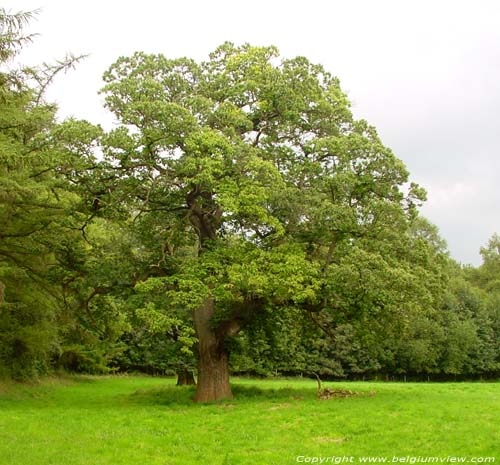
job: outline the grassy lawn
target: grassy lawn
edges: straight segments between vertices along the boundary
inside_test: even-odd
[[[173,379],[138,377],[71,377],[63,379],[48,380],[36,386],[0,384],[0,465],[114,465],[131,464],[138,465],[243,464],[260,465],[310,463],[316,458],[348,457],[356,464],[363,456],[386,457],[391,464],[394,456],[427,457],[496,457],[496,464],[500,459],[500,383],[326,383],[326,387],[341,387],[360,392],[376,391],[376,395],[324,400],[316,399],[316,382],[309,380],[234,380],[235,401],[200,406],[190,402],[193,388],[175,388]]]

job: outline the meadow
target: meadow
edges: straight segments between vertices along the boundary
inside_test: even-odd
[[[325,387],[349,389],[360,394],[352,397],[318,400],[315,381],[307,379],[233,380],[234,400],[211,404],[195,404],[190,400],[195,390],[191,387],[176,387],[173,379],[136,376],[73,376],[45,380],[35,385],[0,383],[0,465],[160,465],[223,464],[280,465],[300,463],[359,463],[364,460],[410,463],[430,457],[438,457],[447,463],[464,460],[468,463],[491,463],[494,457],[499,461],[500,384],[496,383],[406,383],[359,382],[326,383]]]

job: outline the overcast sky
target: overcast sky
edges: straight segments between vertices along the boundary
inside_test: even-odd
[[[454,258],[463,263],[480,264],[479,247],[485,244],[494,232],[500,232],[500,36],[500,1],[396,0],[331,0],[287,1],[257,0],[241,2],[234,0],[137,1],[5,0],[0,3],[9,11],[42,9],[29,31],[41,33],[23,56],[23,62],[32,64],[61,58],[67,52],[91,54],[78,68],[55,82],[48,97],[58,102],[63,117],[72,115],[109,126],[112,120],[102,108],[102,99],[97,95],[103,71],[120,55],[128,55],[138,50],[154,53],[163,53],[169,57],[187,56],[200,60],[224,41],[278,46],[284,56],[303,55],[323,65],[339,78],[352,103],[355,116],[366,119],[378,129],[382,139],[407,165],[414,180],[427,189],[429,198],[422,213],[438,226]]]

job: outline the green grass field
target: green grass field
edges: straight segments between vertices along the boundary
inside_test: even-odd
[[[342,387],[361,392],[376,391],[376,395],[324,400],[316,399],[316,382],[309,380],[234,380],[235,401],[200,406],[190,402],[193,388],[176,388],[173,379],[138,377],[81,377],[47,380],[36,386],[0,384],[0,465],[139,465],[242,464],[261,465],[305,463],[331,463],[342,460],[357,464],[362,457],[378,457],[392,463],[393,458],[411,457],[467,457],[466,461],[481,460],[485,457],[495,457],[499,464],[500,383],[326,383],[327,387]]]

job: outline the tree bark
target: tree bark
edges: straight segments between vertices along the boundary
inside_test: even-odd
[[[198,378],[197,389],[195,397],[195,402],[206,402],[233,398],[229,381],[229,360],[228,353],[224,346],[225,332],[213,329],[211,320],[214,314],[214,300],[208,297],[199,308],[194,311],[194,324],[198,341]]]
[[[1,306],[4,302],[5,285],[4,285],[2,281],[0,281],[0,304]]]
[[[194,385],[196,384],[193,373],[191,370],[179,370],[177,373],[177,386]]]
[[[215,305],[213,297],[207,297],[203,303],[193,313],[194,326],[198,340],[198,378],[195,402],[207,402],[233,398],[229,380],[229,356],[224,344],[225,337],[229,333],[223,328],[214,328],[212,318],[215,312]],[[212,192],[204,190],[201,186],[195,185],[186,197],[186,203],[190,211],[189,219],[199,238],[199,255],[211,247],[211,243],[217,239],[217,232],[221,225],[222,211],[214,200]]]

